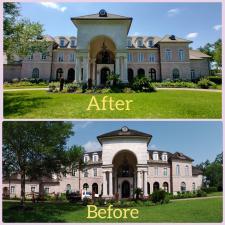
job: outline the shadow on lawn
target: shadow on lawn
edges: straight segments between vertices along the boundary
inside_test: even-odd
[[[5,202],[4,204],[3,202],[3,222],[66,222],[66,220],[62,219],[61,216],[66,213],[71,212],[77,213],[78,214],[80,210],[83,210],[83,207],[70,203],[38,203],[33,204],[31,203],[26,203],[24,208],[20,207],[18,202],[16,203]]]
[[[11,93],[5,93],[4,96],[4,116],[6,117],[10,117],[10,115],[14,115],[21,116],[31,111],[31,109],[40,108],[44,105],[46,99],[47,100],[52,98],[50,97],[41,97],[29,95],[28,93],[17,93],[19,94]]]

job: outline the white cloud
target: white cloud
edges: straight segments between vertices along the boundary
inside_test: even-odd
[[[189,39],[195,38],[199,35],[198,34],[197,32],[191,32],[193,33],[188,33],[186,36],[186,38],[191,38]]]
[[[142,34],[138,32],[134,32],[133,36],[138,36]]]
[[[171,17],[176,15],[180,13],[180,9],[178,8],[174,8],[167,11],[168,16],[170,16]]]
[[[222,29],[222,25],[220,24],[213,26],[213,29],[217,31],[221,30]]]
[[[94,141],[89,141],[83,145],[84,148],[86,152],[89,152],[99,150],[101,147],[99,143],[100,142]]]
[[[61,12],[63,12],[68,8],[64,6],[62,8],[59,4],[52,2],[41,2],[40,4],[44,6],[45,7],[57,10]]]

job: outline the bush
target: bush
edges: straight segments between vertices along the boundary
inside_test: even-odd
[[[154,82],[153,85],[158,88],[164,88],[162,87],[167,88],[196,88],[197,86],[196,84],[192,82],[182,81],[166,81],[162,82]]]
[[[72,93],[76,92],[76,91],[78,87],[78,85],[77,84],[69,83],[71,84],[67,84],[66,88],[67,86],[67,91],[68,93]]]
[[[155,92],[155,88],[151,82],[147,77],[144,77],[136,76],[132,85],[132,89],[136,91],[145,92]]]
[[[122,90],[123,92],[124,93],[134,93],[135,91],[128,87],[126,87]]]
[[[222,77],[220,76],[208,76],[207,79],[208,79],[216,84],[222,84]]]
[[[207,195],[207,193],[201,190],[198,190],[197,193],[197,197],[206,197]]]
[[[60,86],[59,82],[52,82],[50,83],[49,83],[48,89],[49,87],[48,91],[50,92],[54,92],[58,87],[59,89],[59,84]]]
[[[111,88],[102,88],[104,89],[100,89],[100,93],[105,94],[112,93],[112,92]]]
[[[198,87],[199,87],[203,89],[216,88],[216,84],[213,82],[205,78],[203,78],[197,83]]]
[[[157,190],[153,192],[151,196],[151,199],[153,203],[162,203],[160,204],[167,203],[165,202],[169,200],[167,199],[166,198],[167,193],[163,190]]]
[[[12,78],[12,83],[18,83],[19,81],[19,79],[18,78],[14,78],[13,80]]]
[[[207,193],[217,192],[217,187],[210,187],[206,188],[208,187],[204,187],[202,188],[201,189],[201,190]]]

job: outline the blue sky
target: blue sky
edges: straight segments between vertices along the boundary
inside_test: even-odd
[[[150,133],[153,137],[149,145],[149,149],[155,149],[173,152],[179,151],[191,157],[195,160],[194,164],[199,163],[208,159],[211,161],[215,159],[216,155],[222,152],[222,123],[218,122],[198,121],[194,122],[190,121],[81,121],[73,122],[75,134],[69,141],[69,145],[80,145],[85,146],[88,151],[101,149],[96,137],[104,133],[119,129],[124,126],[144,132]]]
[[[21,9],[22,15],[28,18],[32,21],[37,21],[44,25],[45,33],[49,34],[53,36],[60,35],[76,35],[76,29],[70,20],[71,17],[96,13],[98,13],[100,9],[104,8],[110,13],[133,17],[133,20],[129,35],[152,35],[163,36],[166,34],[174,34],[180,37],[187,38],[193,41],[192,47],[195,48],[202,46],[208,42],[213,42],[220,38],[221,38],[221,23],[222,25],[221,3],[66,3],[62,2],[58,3],[49,2],[41,3],[21,3]]]

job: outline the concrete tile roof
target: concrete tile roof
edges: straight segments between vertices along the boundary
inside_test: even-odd
[[[189,58],[192,59],[199,59],[210,58],[212,57],[206,54],[201,52],[202,51],[196,50],[189,50]]]

